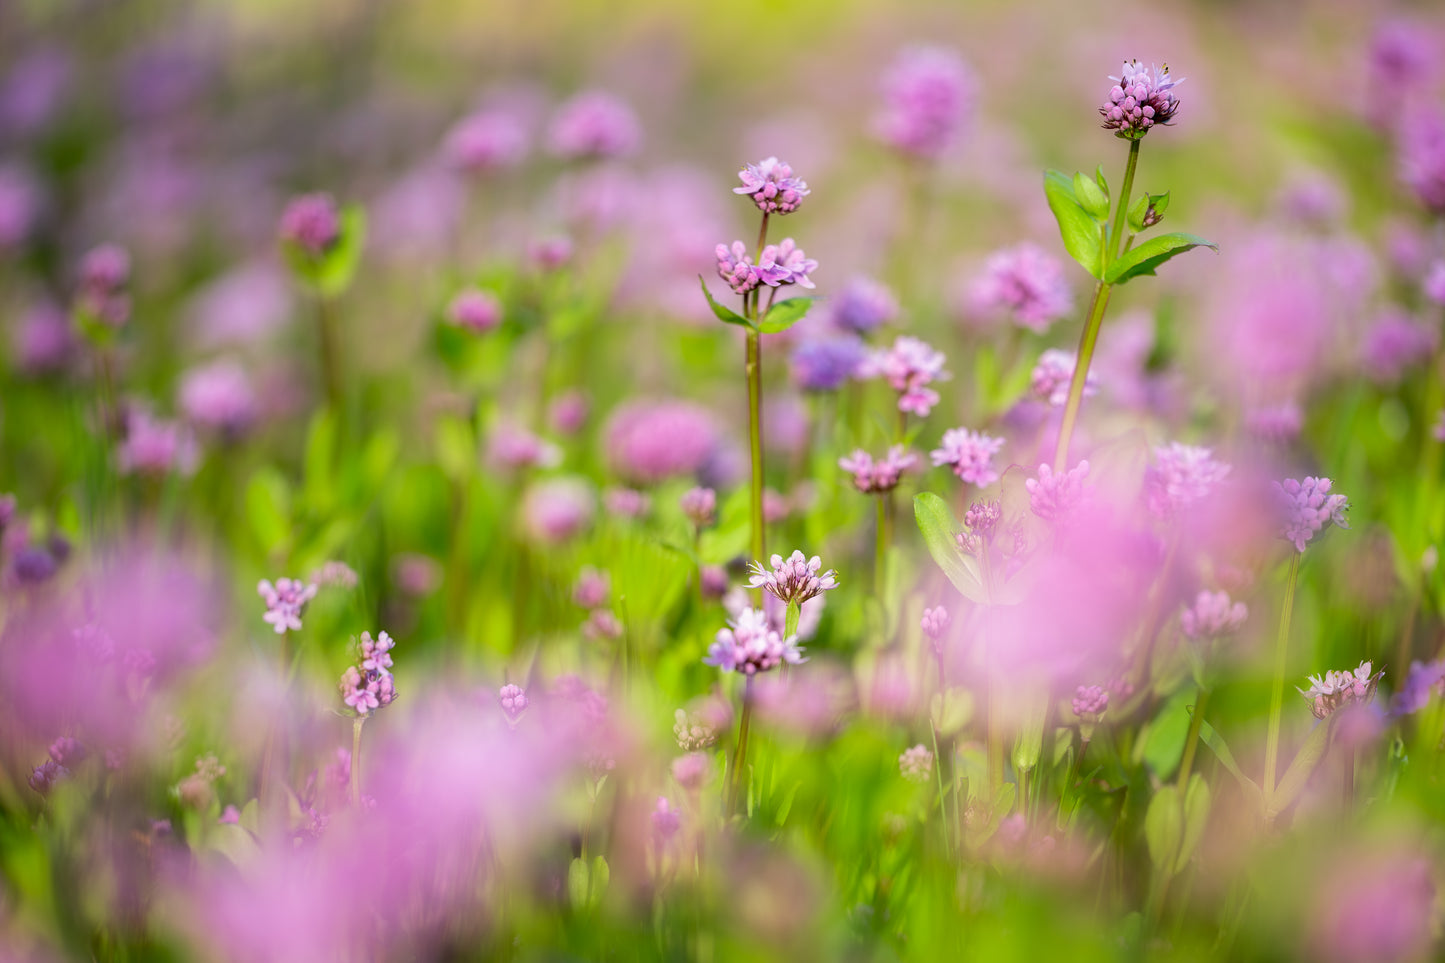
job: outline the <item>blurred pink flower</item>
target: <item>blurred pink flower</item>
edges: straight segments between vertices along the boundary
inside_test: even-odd
[[[654,483],[675,475],[690,475],[699,471],[716,449],[719,435],[712,416],[705,408],[690,402],[672,400],[627,402],[615,409],[604,430],[609,461],[623,479],[636,484]]]

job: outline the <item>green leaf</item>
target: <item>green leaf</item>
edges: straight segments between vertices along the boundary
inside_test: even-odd
[[[1048,713],[1049,705],[1047,692],[1035,690],[1025,694],[1025,717],[1013,750],[1012,759],[1015,770],[1019,772],[1029,772],[1037,765],[1042,751],[1044,725]]]
[[[268,467],[257,471],[249,480],[245,495],[246,511],[251,530],[263,552],[268,556],[274,554],[289,536],[291,526],[288,488],[284,477],[273,468]]]
[[[206,836],[206,848],[221,854],[240,870],[245,871],[254,864],[261,854],[261,849],[255,837],[241,826],[233,824],[219,824],[209,829]]]
[[[805,316],[814,298],[796,297],[772,304],[757,329],[762,333],[769,334],[785,331]]]
[[[923,492],[914,497],[915,519],[929,552],[951,582],[967,598],[978,603],[987,603],[988,599],[974,560],[963,555],[956,545],[955,537],[962,529],[943,499],[931,492]]]
[[[335,246],[324,255],[316,279],[316,287],[321,294],[327,297],[334,297],[344,292],[350,285],[359,266],[367,231],[367,222],[364,209],[357,204],[348,204],[342,210],[340,216],[340,236]]]
[[[1211,807],[1211,792],[1207,783],[1199,773],[1194,773],[1190,778],[1183,805],[1183,834],[1177,859],[1174,868],[1174,873],[1182,872],[1194,853],[1202,837]]]
[[[587,863],[579,857],[574,857],[569,867],[568,878],[568,891],[570,903],[575,907],[581,907],[587,905],[588,901],[589,879],[590,875]]]
[[[1171,233],[1152,238],[1122,255],[1109,266],[1103,277],[1104,282],[1111,284],[1122,284],[1135,277],[1143,275],[1154,275],[1158,267],[1179,254],[1200,246],[1209,247],[1217,252],[1217,245],[1205,239],[1187,233]]]
[[[1266,818],[1271,819],[1292,804],[1306,786],[1310,777],[1322,758],[1329,741],[1330,725],[1327,721],[1316,725],[1300,748],[1291,764],[1266,802]]]
[[[1149,206],[1149,198],[1147,194],[1140,196],[1131,206],[1127,214],[1127,222],[1131,232],[1138,233],[1144,229],[1143,220]]]
[[[1226,743],[1216,730],[1206,721],[1201,721],[1199,737],[1213,752],[1223,766],[1236,780],[1245,793],[1256,812],[1263,813],[1263,795],[1259,786],[1244,773],[1235,760]]]
[[[1148,733],[1144,740],[1143,758],[1160,779],[1167,779],[1171,777],[1180,763],[1189,724],[1189,713],[1187,707],[1196,696],[1192,690],[1183,690],[1174,695],[1149,725]]]
[[[336,418],[329,408],[323,408],[316,413],[310,424],[305,455],[303,495],[304,503],[311,513],[319,517],[327,516],[334,504],[337,490],[336,477],[337,427]]]
[[[699,274],[699,282],[706,299],[715,316],[725,323],[741,325],[749,328],[753,327],[752,322],[716,301],[711,294],[703,277]]]
[[[1091,217],[1101,221],[1107,218],[1109,213],[1109,198],[1099,186],[1095,180],[1091,179],[1082,172],[1076,172],[1073,179],[1073,187],[1076,200]]]
[[[470,424],[463,419],[453,416],[442,416],[435,422],[433,429],[437,463],[443,472],[454,482],[469,478],[477,465],[477,448]]]
[[[1049,171],[1045,173],[1044,186],[1047,202],[1058,223],[1063,243],[1070,256],[1094,277],[1103,279],[1102,259],[1103,244],[1099,226],[1080,203],[1075,194],[1073,182],[1059,171]]]
[[[1184,825],[1181,801],[1177,787],[1168,784],[1158,790],[1151,801],[1145,817],[1145,835],[1151,860],[1157,868],[1171,872],[1178,858],[1184,834]]]
[[[1098,186],[1106,197],[1110,197],[1110,192],[1105,175],[1101,164],[1096,167],[1095,180]]]

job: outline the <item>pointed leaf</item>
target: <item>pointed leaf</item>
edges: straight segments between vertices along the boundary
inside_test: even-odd
[[[1104,194],[1106,198],[1110,196],[1110,190],[1101,164],[1096,167],[1095,178],[1097,185]]]
[[[1089,215],[1097,220],[1102,220],[1108,217],[1109,211],[1109,198],[1099,186],[1096,181],[1091,179],[1082,172],[1076,172],[1073,181],[1074,194],[1077,201]]]
[[[1300,748],[1291,764],[1267,802],[1266,817],[1271,818],[1290,806],[1307,785],[1309,779],[1323,756],[1329,740],[1330,726],[1328,722],[1322,722],[1315,727]]]
[[[1174,868],[1174,873],[1182,872],[1194,853],[1202,837],[1211,806],[1211,792],[1207,783],[1199,773],[1194,773],[1190,778],[1183,806],[1183,835],[1178,856]]]
[[[716,317],[726,323],[740,325],[751,328],[753,324],[745,318],[716,301],[711,294],[703,277],[698,274],[700,285],[710,307]]]
[[[1149,198],[1147,194],[1140,196],[1131,206],[1127,213],[1127,222],[1131,232],[1138,233],[1143,230],[1143,220],[1149,206]]]
[[[767,334],[785,331],[804,317],[815,299],[806,297],[796,297],[772,304],[758,327],[759,332]]]
[[[1153,275],[1158,267],[1172,258],[1196,247],[1205,246],[1217,251],[1217,245],[1197,236],[1184,233],[1171,233],[1152,238],[1122,255],[1111,264],[1102,277],[1105,282],[1111,284],[1122,284],[1134,277],[1145,275]]]
[[[1058,223],[1064,245],[1070,256],[1094,277],[1102,279],[1102,239],[1099,226],[1079,202],[1076,196],[1072,180],[1059,171],[1048,171],[1045,175],[1044,185],[1047,202]]]
[[[923,492],[914,497],[915,520],[931,555],[957,589],[966,597],[975,602],[987,603],[987,595],[978,574],[976,563],[958,549],[955,537],[962,529],[943,499],[931,492]]]
[[[1151,801],[1145,816],[1145,835],[1151,860],[1155,866],[1162,870],[1171,871],[1177,860],[1184,833],[1182,807],[1179,792],[1174,785],[1165,785],[1158,790]]]
[[[1013,750],[1012,760],[1015,770],[1019,772],[1029,772],[1037,765],[1042,749],[1044,725],[1047,717],[1049,707],[1047,691],[1035,691],[1026,694],[1024,698],[1025,717]]]

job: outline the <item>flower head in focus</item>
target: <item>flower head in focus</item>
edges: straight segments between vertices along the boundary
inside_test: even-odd
[[[384,630],[374,640],[368,632],[363,632],[357,644],[357,663],[344,671],[339,687],[344,704],[349,707],[360,717],[365,717],[372,711],[391,704],[397,696],[391,671],[392,661],[390,652],[396,644]]]
[[[852,475],[854,484],[858,491],[865,494],[874,494],[890,491],[898,486],[904,474],[917,466],[920,457],[902,445],[893,445],[885,456],[875,461],[871,455],[862,449],[857,449],[850,455],[839,460],[839,467]]]
[[[1124,63],[1120,77],[1109,77],[1116,82],[1107,95],[1106,103],[1098,109],[1104,119],[1103,128],[1117,131],[1118,136],[1130,139],[1142,138],[1154,125],[1168,125],[1179,108],[1179,101],[1172,89],[1184,80],[1172,79],[1167,63],[1159,68],[1142,66],[1137,60]]]
[[[900,396],[898,406],[900,411],[926,417],[940,399],[938,393],[928,386],[935,381],[946,380],[949,376],[943,367],[946,362],[945,356],[917,338],[900,335],[889,350],[876,350],[868,355],[858,367],[858,377],[883,377]]]
[[[750,676],[775,668],[783,663],[799,664],[805,661],[795,636],[785,637],[771,626],[765,613],[758,609],[746,609],[719,631],[703,662],[726,671],[734,671]]]
[[[1329,478],[1306,477],[1302,480],[1290,479],[1274,483],[1274,492],[1283,518],[1282,537],[1293,544],[1298,552],[1303,553],[1308,542],[1330,522],[1341,528],[1349,528],[1344,512],[1349,508],[1348,497],[1331,491],[1333,483]]]
[[[1310,688],[1306,690],[1298,690],[1311,704],[1311,709],[1316,718],[1323,720],[1342,708],[1353,705],[1368,705],[1374,698],[1378,684],[1384,673],[1383,669],[1372,674],[1372,664],[1367,661],[1361,663],[1355,670],[1329,671],[1322,676],[1309,676]]]
[[[931,751],[921,743],[904,751],[899,758],[900,774],[906,779],[913,782],[922,783],[927,782],[932,773],[934,759]]]
[[[791,166],[775,157],[769,157],[756,164],[747,165],[738,173],[743,186],[733,189],[734,194],[748,195],[764,214],[786,214],[794,212],[810,192],[806,182],[794,175]]]
[[[835,570],[822,571],[822,564],[819,557],[806,558],[800,550],[796,550],[787,559],[775,554],[770,559],[772,571],[765,569],[760,561],[751,563],[749,587],[763,589],[785,603],[802,603],[838,586]]]

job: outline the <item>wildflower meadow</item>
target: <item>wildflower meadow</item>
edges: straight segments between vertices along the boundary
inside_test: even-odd
[[[1434,4],[989,3],[534,3],[17,0],[0,6],[0,961],[919,960],[1428,961],[1445,955],[1445,160],[1445,10]]]

